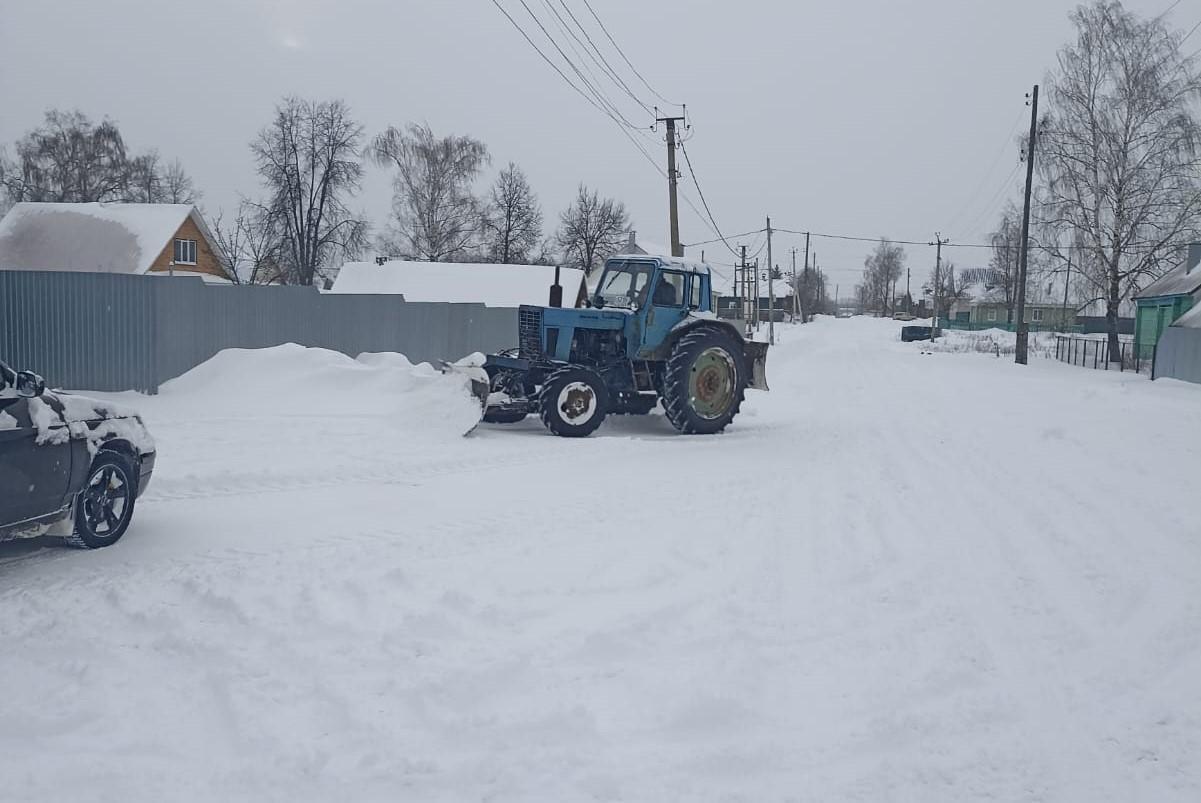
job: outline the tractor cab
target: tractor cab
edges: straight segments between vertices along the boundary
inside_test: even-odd
[[[594,308],[627,311],[630,317],[626,325],[627,356],[632,359],[651,359],[667,340],[669,333],[691,315],[712,316],[711,276],[707,266],[672,258],[645,256],[618,256],[609,259],[589,301]]]

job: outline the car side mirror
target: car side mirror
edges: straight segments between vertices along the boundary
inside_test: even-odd
[[[22,371],[16,374],[15,390],[18,396],[26,398],[33,398],[42,396],[45,392],[46,388],[45,382],[41,376],[29,371]]]

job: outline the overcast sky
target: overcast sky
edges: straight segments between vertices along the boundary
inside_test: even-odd
[[[668,100],[687,102],[692,129],[686,146],[717,221],[727,235],[762,227],[768,213],[776,226],[817,232],[929,240],[937,229],[955,242],[983,242],[1004,199],[1019,197],[1016,134],[1027,122],[1024,96],[1053,64],[1057,49],[1071,37],[1071,0],[860,0],[854,3],[766,0],[731,2],[592,0],[593,6],[634,65]],[[118,121],[130,147],[181,159],[200,187],[208,216],[259,190],[247,144],[269,119],[275,102],[284,94],[345,99],[371,135],[389,125],[425,120],[439,133],[471,134],[487,143],[495,162],[484,183],[509,159],[525,168],[551,222],[582,181],[624,201],[640,234],[667,243],[666,183],[614,124],[578,96],[546,65],[489,0],[0,0],[0,141],[9,147],[50,108],[73,108]],[[869,244],[813,240],[821,266],[847,291],[857,278]],[[357,203],[378,226],[389,212],[390,178],[374,167]],[[698,215],[682,203],[682,239],[691,243],[714,237]],[[934,249],[908,247],[915,283],[930,271]],[[1183,1],[1167,18],[1186,30],[1201,19],[1198,4]],[[610,85],[607,91],[632,121],[649,124],[648,114]],[[1126,6],[1149,16],[1163,12],[1172,0],[1130,0]],[[800,238],[780,235],[774,259],[784,266]],[[520,23],[540,37],[518,0],[500,0]],[[949,251],[960,266],[978,264],[982,251]],[[721,243],[703,247],[710,260],[730,261]],[[629,86],[651,106],[658,101],[628,73]],[[583,0],[564,0],[586,24],[592,23]],[[525,0],[531,9],[550,21],[544,0]],[[644,139],[657,161],[666,159],[661,142]]]

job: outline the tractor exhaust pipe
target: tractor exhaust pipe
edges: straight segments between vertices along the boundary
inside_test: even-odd
[[[554,284],[550,287],[549,300],[549,307],[562,308],[563,289],[560,283],[560,265],[555,265],[555,277]]]

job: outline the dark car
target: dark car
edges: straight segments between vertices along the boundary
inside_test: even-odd
[[[44,535],[61,535],[74,547],[97,548],[114,544],[129,527],[137,497],[144,491],[152,475],[156,456],[154,442],[137,415],[103,402],[72,394],[48,391],[42,378],[28,371],[16,372],[0,360],[0,541]]]

